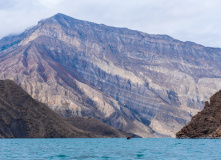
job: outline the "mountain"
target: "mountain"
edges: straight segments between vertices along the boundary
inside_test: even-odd
[[[191,42],[182,42],[166,35],[154,35],[132,30],[125,28],[118,28],[75,19],[62,14],[57,14],[52,17],[41,21],[34,27],[24,32],[19,35],[6,37],[0,40],[0,79],[11,79],[21,86],[35,99],[46,104],[52,109],[64,117],[81,116],[83,117],[88,116],[101,120],[107,124],[118,129],[144,137],[175,137],[175,133],[191,120],[191,117],[202,109],[204,102],[208,98],[221,87],[220,79],[221,64],[220,66],[221,54],[221,49],[205,47]]]
[[[192,119],[189,124],[182,128],[176,135],[177,138],[220,138],[221,136],[221,90],[220,91],[214,94],[210,99],[210,104],[207,100],[205,103],[204,109],[192,118]]]
[[[132,137],[140,138],[139,136],[123,132],[118,130],[114,128],[109,126],[101,121],[91,117],[67,117],[69,118],[64,118],[65,121],[77,128],[87,132],[91,133],[97,137],[107,137],[109,138],[124,137],[124,138],[129,136]]]
[[[19,86],[12,81],[8,80],[2,81],[1,79],[0,84],[0,114],[1,112],[0,121],[0,137],[3,138],[60,138],[83,137],[96,137],[91,135],[87,132],[81,131],[83,130],[78,129],[67,123],[53,111],[45,105],[35,100],[26,92]]]
[[[0,121],[0,137],[3,138],[90,138],[119,137],[126,137],[131,134],[124,133],[113,128],[107,125],[100,121],[93,118],[74,117],[68,118],[63,118],[58,115],[44,104],[39,102],[35,100],[26,92],[19,86],[14,82],[10,80],[0,80],[0,114],[1,112]]]

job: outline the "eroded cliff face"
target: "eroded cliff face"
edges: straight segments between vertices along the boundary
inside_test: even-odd
[[[190,121],[191,117],[201,110],[204,102],[209,97],[219,88],[221,88],[220,69],[221,49],[209,48],[190,42],[182,42],[165,35],[151,35],[144,33],[123,28],[116,28],[84,21],[77,20],[61,14],[58,14],[50,18],[39,22],[37,26],[17,36],[3,38],[0,42],[0,79],[13,79],[25,89],[33,97],[46,104],[63,116],[79,115],[80,116],[92,116],[116,128],[145,137],[174,136],[177,131]]]

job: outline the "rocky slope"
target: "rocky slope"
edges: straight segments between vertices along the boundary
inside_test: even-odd
[[[207,100],[205,103],[204,109],[192,118],[192,119],[189,124],[182,128],[176,135],[177,138],[221,138],[221,89],[220,91],[214,94],[210,99],[210,104]]]
[[[26,92],[19,86],[9,79],[4,81],[0,80],[0,137],[3,138],[73,138],[104,137],[127,137],[128,135],[117,130],[95,119],[91,118],[90,122],[84,121],[87,119],[79,117],[75,117],[67,119],[64,119],[59,116],[53,111],[45,105],[35,100]]]
[[[58,14],[45,20],[40,21],[38,25],[18,35],[3,38],[0,42],[0,79],[13,79],[20,85],[34,98],[46,104],[61,115],[68,117],[73,115],[94,117],[116,128],[145,137],[161,136],[174,136],[185,124],[189,122],[192,116],[202,109],[205,100],[209,98],[218,88],[221,88],[220,73],[221,50],[216,48],[209,48],[190,42],[182,42],[165,35],[152,35],[123,28],[117,28],[75,19],[61,14]]]
[[[120,137],[124,138],[129,136],[132,137],[139,137],[139,136],[123,132],[118,130],[114,128],[109,126],[101,121],[93,118],[91,117],[67,117],[69,118],[64,118],[65,121],[77,128],[88,132],[91,133],[96,136],[102,138],[100,137],[104,137],[113,138]]]
[[[60,138],[83,137],[95,137],[88,133],[74,127],[66,122],[53,111],[45,105],[35,100],[19,86],[12,81],[8,80],[4,81],[0,80],[0,114],[1,112],[0,119],[0,137],[5,138]]]

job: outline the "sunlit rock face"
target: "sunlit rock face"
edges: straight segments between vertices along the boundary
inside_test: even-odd
[[[0,79],[13,79],[20,85],[34,98],[46,104],[63,116],[71,116],[75,115],[84,116],[92,116],[116,128],[139,135],[143,137],[159,137],[170,136],[174,137],[176,132],[182,128],[198,111],[202,109],[204,102],[215,92],[221,88],[221,77],[220,70],[221,50],[216,48],[209,48],[190,42],[182,42],[174,39],[166,35],[152,35],[124,28],[116,28],[84,21],[77,20],[62,14],[56,14],[55,16],[39,22],[38,25],[30,29],[19,35],[7,37],[3,38],[0,42]]]

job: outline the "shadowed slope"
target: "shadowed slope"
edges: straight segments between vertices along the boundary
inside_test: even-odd
[[[9,138],[55,138],[88,137],[93,137],[93,136],[79,129],[75,128],[66,122],[61,119],[57,114],[45,105],[35,100],[30,96],[20,87],[12,81],[8,80],[2,81],[1,79],[0,84],[0,114],[1,112],[0,119],[0,137]]]
[[[112,137],[112,138],[116,137],[120,137],[124,138],[125,137],[132,136],[137,137],[136,135],[132,135],[132,134],[125,133],[114,128],[109,126],[101,121],[93,118],[91,117],[71,117],[67,118],[64,118],[64,120],[72,125],[77,128],[94,134],[100,137]]]
[[[62,118],[44,104],[39,102],[35,100],[29,95],[19,86],[9,79],[4,81],[0,80],[0,137],[3,138],[81,138],[94,137],[98,138],[109,137],[126,137],[129,135],[107,125],[96,119],[92,118],[88,121],[84,118],[79,117],[67,118]]]

